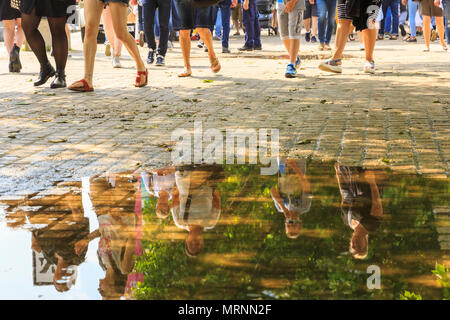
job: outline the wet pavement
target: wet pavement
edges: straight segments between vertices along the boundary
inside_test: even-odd
[[[386,169],[345,166],[332,162],[279,158],[277,174],[269,176],[261,175],[258,165],[205,165],[134,169],[126,172],[104,174],[69,182],[58,182],[46,190],[0,201],[0,299],[45,299],[398,299],[407,291],[419,294],[425,299],[443,299],[444,292],[432,271],[438,263],[447,265],[450,240],[450,205],[448,197],[448,180],[425,178],[419,175],[401,174]],[[379,282],[370,279],[374,269],[379,271]]]

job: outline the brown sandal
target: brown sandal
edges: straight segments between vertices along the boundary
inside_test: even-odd
[[[211,69],[214,73],[218,73],[221,69],[221,66],[219,61],[217,57],[216,57],[211,64],[210,69],[211,67]]]

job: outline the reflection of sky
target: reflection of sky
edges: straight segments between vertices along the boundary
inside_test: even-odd
[[[33,261],[31,245],[31,231],[23,229],[8,229],[6,225],[4,208],[0,207],[0,299],[51,299],[60,300],[83,299],[101,299],[101,295],[98,291],[99,283],[99,279],[104,278],[104,272],[99,265],[97,256],[98,238],[91,242],[87,252],[86,259],[78,268],[78,276],[75,284],[69,291],[61,293],[56,290],[53,285],[45,286],[33,286]],[[85,210],[84,215],[89,218],[91,232],[98,228],[98,222],[89,200],[86,196],[85,188],[83,190],[83,202]],[[87,179],[83,179],[83,187],[89,187],[85,181],[90,181]]]

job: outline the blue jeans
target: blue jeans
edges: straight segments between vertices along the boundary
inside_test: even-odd
[[[419,5],[418,2],[414,2],[413,0],[408,0],[408,4],[409,20],[409,24],[411,37],[416,37],[416,13],[418,9]]]
[[[317,0],[318,18],[318,34],[319,40],[321,44],[329,44],[331,40],[335,22],[335,17],[337,0]]]
[[[392,16],[390,8],[388,8],[387,13],[385,19],[384,28],[385,26],[385,31],[386,33],[390,33],[391,32],[392,24]]]
[[[382,5],[383,15],[383,19],[380,24],[380,28],[379,33],[380,35],[384,35],[385,31],[385,19],[387,15],[387,11],[389,7],[390,8],[392,16],[392,28],[391,32],[393,36],[394,35],[398,36],[399,32],[398,33],[399,27],[399,10],[400,0],[383,0]]]
[[[443,4],[444,6],[444,17],[445,21],[444,21],[446,29],[446,34],[447,44],[449,44],[450,46],[450,0],[444,0]]]
[[[228,48],[229,46],[230,23],[231,17],[231,6],[229,5],[223,5],[219,4],[220,11],[220,15],[218,15],[218,17],[217,21],[219,21],[220,19],[221,25],[221,29],[219,26],[219,30],[222,29],[222,47],[224,48]],[[217,33],[217,24],[216,26],[216,35],[220,36]]]
[[[261,30],[259,21],[258,17],[258,13],[256,4],[256,0],[250,0],[249,5],[249,10],[244,10],[242,5],[243,15],[243,22],[245,29],[245,47],[250,47],[252,48],[261,46],[261,40],[260,36]]]
[[[217,17],[215,27],[215,34],[217,37],[221,37],[222,33],[222,18],[221,9],[222,8],[218,7]]]

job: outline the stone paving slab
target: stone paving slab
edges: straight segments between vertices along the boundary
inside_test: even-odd
[[[357,43],[348,43],[343,74],[326,74],[317,68],[320,59],[328,57],[330,52],[318,52],[316,45],[302,43],[303,64],[297,79],[284,79],[285,55],[278,37],[264,37],[262,52],[238,54],[236,48],[242,45],[242,38],[232,38],[231,48],[235,53],[228,55],[218,54],[224,70],[215,76],[209,71],[207,55],[193,45],[193,78],[181,79],[176,76],[182,69],[183,63],[178,45],[168,53],[166,68],[150,67],[150,86],[142,89],[133,88],[135,72],[128,54],[124,54],[122,69],[113,69],[100,44],[97,56],[95,80],[96,92],[84,94],[74,93],[64,89],[55,91],[46,87],[34,88],[32,82],[40,69],[32,53],[24,52],[22,57],[24,68],[22,74],[8,74],[7,59],[2,47],[0,60],[0,195],[14,194],[21,190],[43,190],[58,181],[64,181],[107,171],[124,171],[142,166],[163,166],[170,163],[171,137],[173,130],[180,127],[192,130],[195,120],[202,121],[204,130],[211,128],[223,131],[233,128],[279,128],[282,155],[328,160],[337,159],[343,163],[373,167],[388,167],[399,172],[424,174],[429,177],[447,178],[449,173],[450,143],[450,54],[442,51],[438,44],[433,44],[431,53],[422,53],[422,44],[411,45],[396,41],[377,42],[376,52],[377,74],[369,75],[361,73],[364,54]],[[72,55],[67,65],[68,83],[82,77],[83,61],[79,35],[74,34]],[[220,42],[215,42],[216,49],[220,50]],[[146,57],[146,49],[141,49],[142,56]]]

